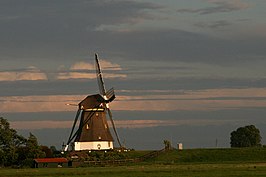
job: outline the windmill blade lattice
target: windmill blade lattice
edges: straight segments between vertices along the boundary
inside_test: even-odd
[[[103,80],[101,71],[98,58],[98,54],[95,54],[96,66],[96,74],[99,88],[100,94],[104,96],[106,95],[106,92],[104,82]]]
[[[122,146],[117,132],[115,126],[112,116],[112,114],[109,108],[107,108],[107,111],[112,124],[113,129],[117,140],[120,147],[121,149]]]

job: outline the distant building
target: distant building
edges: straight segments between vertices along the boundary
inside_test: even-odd
[[[183,150],[183,144],[182,143],[178,143],[177,146],[178,151],[179,150]]]
[[[34,168],[54,168],[67,167],[71,166],[71,161],[67,160],[69,159],[63,158],[38,158],[34,159]]]

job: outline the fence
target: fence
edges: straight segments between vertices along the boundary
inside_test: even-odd
[[[137,158],[131,159],[112,160],[93,161],[85,161],[81,163],[87,165],[92,166],[97,166],[114,165],[122,165],[132,163],[137,163],[148,160],[149,159],[157,157],[161,154],[167,151],[165,150],[167,149],[163,149],[158,151],[153,151],[149,153],[144,155]]]

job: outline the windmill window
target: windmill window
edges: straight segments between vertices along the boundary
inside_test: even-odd
[[[107,129],[107,125],[105,123],[105,129]]]
[[[101,136],[99,136],[98,139],[101,140]]]
[[[89,129],[89,125],[87,123],[86,127],[87,131]]]
[[[97,112],[96,114],[97,118],[99,115]]]

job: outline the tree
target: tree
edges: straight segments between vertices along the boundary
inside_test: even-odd
[[[41,147],[41,151],[45,153],[45,157],[50,158],[54,157],[53,156],[53,152],[52,149],[48,148],[50,147],[44,146],[39,146]]]
[[[169,140],[164,140],[163,142],[165,146],[165,150],[170,150],[172,148],[171,143]]]
[[[17,151],[19,147],[25,145],[26,140],[24,137],[17,134],[16,130],[10,128],[10,125],[8,121],[2,117],[0,117],[0,164],[6,166],[14,165],[14,164],[18,163],[18,151]]]
[[[26,161],[29,165],[33,162],[33,158],[36,158],[45,157],[45,152],[43,152],[41,148],[42,147],[38,145],[38,143],[37,139],[31,132],[29,138],[27,139],[22,136],[17,134],[17,131],[11,128],[10,129],[10,125],[8,121],[2,117],[0,117],[0,165],[2,166],[21,165],[25,165]]]
[[[45,152],[42,151],[41,146],[38,145],[38,141],[36,137],[31,133],[30,134],[30,135],[26,143],[27,155],[26,157],[29,158],[33,159],[36,158],[45,157]]]
[[[253,125],[249,125],[247,126],[238,128],[236,131],[231,132],[231,138],[230,136],[231,143],[230,141],[231,147],[260,147],[261,145],[261,138],[259,129],[258,129]]]

